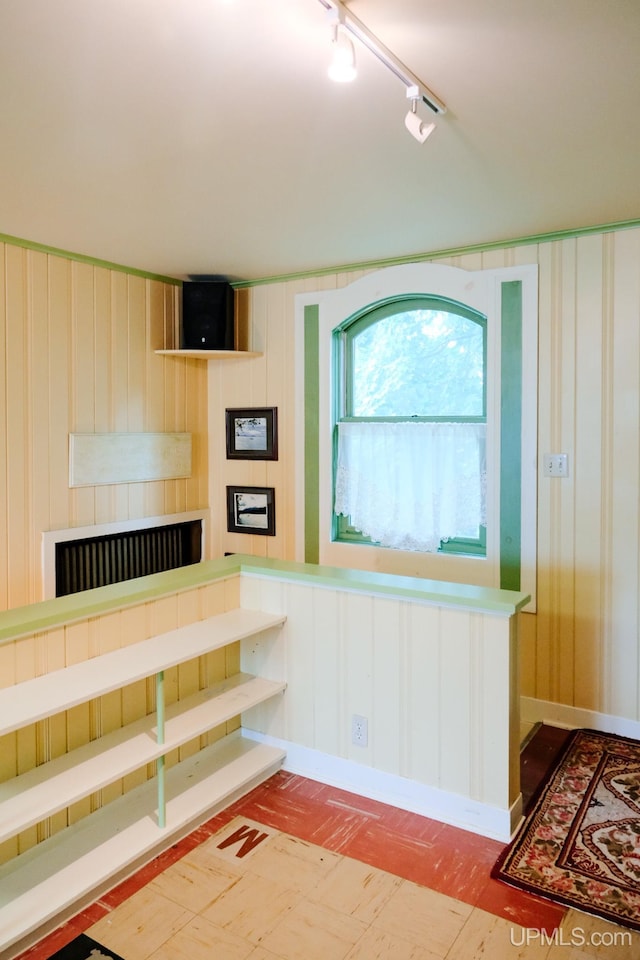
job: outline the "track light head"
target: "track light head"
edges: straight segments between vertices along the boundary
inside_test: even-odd
[[[427,123],[421,120],[417,113],[410,110],[406,113],[405,122],[405,126],[418,142],[423,143],[435,129],[436,123]]]
[[[354,80],[357,74],[354,46],[343,25],[336,17],[332,24],[332,60],[328,70],[328,76],[335,82],[350,82]]]
[[[417,113],[417,107],[418,101],[421,97],[420,91],[417,86],[412,85],[408,87],[406,92],[407,98],[411,100],[411,107],[405,117],[405,126],[411,134],[418,142],[423,143],[435,129],[436,124],[434,122],[428,123],[422,120]]]

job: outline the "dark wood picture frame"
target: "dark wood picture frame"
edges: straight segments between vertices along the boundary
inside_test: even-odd
[[[227,486],[227,528],[229,532],[270,536],[275,536],[275,491],[274,487]]]
[[[226,451],[227,459],[261,460],[278,460],[277,407],[266,407],[264,408],[226,408]]]

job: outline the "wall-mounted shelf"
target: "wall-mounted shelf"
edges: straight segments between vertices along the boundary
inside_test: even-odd
[[[187,349],[168,349],[166,350],[155,350],[156,354],[209,360],[216,359],[247,359],[261,357],[264,355],[260,352],[238,350],[209,350]]]

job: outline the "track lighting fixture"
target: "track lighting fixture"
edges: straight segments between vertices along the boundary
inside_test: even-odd
[[[414,85],[408,87],[406,92],[407,98],[411,99],[411,107],[405,117],[405,126],[418,142],[423,143],[433,131],[436,126],[434,122],[427,123],[420,118],[417,113],[417,107],[420,96],[419,88]]]
[[[336,82],[351,82],[357,75],[354,46],[344,26],[344,18],[341,10],[336,9],[329,12],[332,28],[332,60],[328,70],[329,78]]]
[[[332,79],[344,81],[354,79],[356,74],[353,44],[350,38],[354,37],[364,46],[392,73],[405,84],[407,98],[411,99],[411,108],[405,116],[405,125],[415,139],[423,143],[435,128],[435,124],[422,121],[417,112],[418,104],[425,106],[436,116],[446,113],[446,107],[373,33],[349,10],[341,0],[318,0],[329,13],[332,22],[333,36],[334,61],[329,69],[329,75]]]

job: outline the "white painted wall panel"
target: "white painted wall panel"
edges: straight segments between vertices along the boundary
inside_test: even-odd
[[[403,750],[403,715],[404,709],[402,693],[406,672],[407,628],[408,606],[392,600],[375,598],[373,602],[372,673],[371,695],[372,709],[369,719],[371,742],[371,761],[375,767],[400,775]],[[388,702],[395,704],[387,710],[379,709],[379,705]]]
[[[518,651],[514,620],[505,634],[505,624],[497,618],[486,617],[476,624],[479,642],[474,649],[476,666],[476,708],[474,712],[472,740],[477,744],[472,767],[477,778],[477,786],[473,794],[481,796],[489,803],[500,805],[502,796],[513,796],[515,783],[519,784],[519,759],[520,717],[517,684]],[[510,763],[504,763],[503,757],[511,758]]]
[[[343,593],[341,597],[341,635],[342,657],[341,669],[344,687],[340,713],[341,725],[341,741],[346,746],[343,755],[356,762],[371,764],[373,752],[373,740],[369,735],[367,746],[354,745],[351,741],[351,724],[353,715],[365,717],[369,724],[382,705],[373,702],[373,632],[373,598],[369,596]]]
[[[413,779],[440,787],[440,731],[441,697],[445,695],[440,685],[441,659],[440,634],[440,609],[418,605],[411,605],[408,610],[407,641],[407,677],[406,696],[407,706],[401,736],[407,743],[406,765],[401,774]]]
[[[282,581],[242,573],[240,589],[241,606],[287,614],[287,620],[281,632],[242,644],[242,669],[271,678],[286,679],[288,686],[278,711],[255,710],[243,717],[244,727],[338,758],[507,811],[519,794],[518,771],[513,769],[509,757],[518,756],[518,713],[511,699],[516,685],[517,649],[508,618],[445,608],[408,600]],[[367,718],[369,737],[366,748],[351,743],[351,721],[354,714]]]
[[[69,439],[69,487],[76,487],[118,483],[132,483],[190,477],[192,472],[192,452],[191,435],[187,433],[71,433]]]
[[[344,690],[345,678],[342,659],[343,638],[341,628],[341,611],[340,596],[333,591],[319,591],[315,590],[312,599],[313,604],[310,627],[313,631],[313,653],[309,666],[314,682],[314,686],[324,691],[322,698],[314,698],[314,741],[317,749],[330,753],[339,753],[344,735],[342,728],[342,705],[344,701]]]
[[[475,704],[472,699],[473,679],[471,673],[472,657],[472,641],[471,632],[475,615],[458,611],[442,609],[440,615],[439,631],[440,661],[439,683],[440,691],[440,709],[438,727],[438,736],[440,751],[440,786],[452,792],[468,795],[471,788],[471,735],[473,724],[472,710]]]

